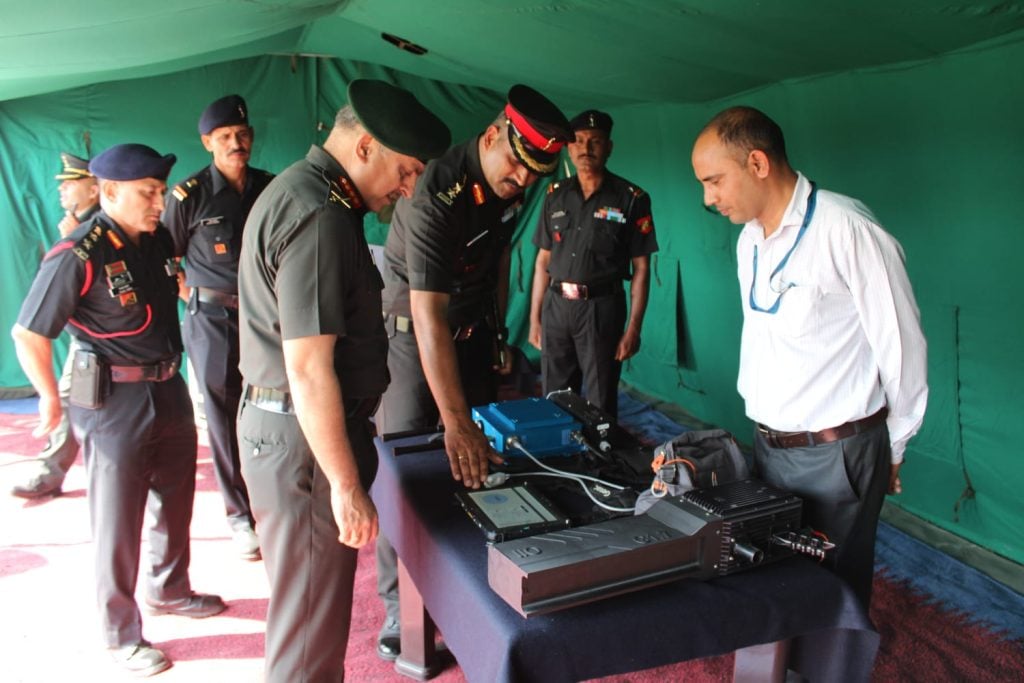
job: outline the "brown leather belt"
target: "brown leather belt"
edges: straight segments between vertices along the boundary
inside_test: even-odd
[[[550,289],[568,300],[585,300],[613,294],[620,290],[622,285],[617,281],[612,281],[590,285],[561,281],[557,281],[550,284]]]
[[[875,413],[862,419],[848,422],[841,425],[816,432],[783,432],[772,429],[757,422],[757,429],[759,433],[772,448],[793,448],[806,447],[829,443],[844,439],[862,432],[884,421],[888,414],[888,408],[884,407]]]
[[[245,398],[251,405],[270,412],[291,415],[295,414],[294,405],[289,392],[279,390],[248,385],[245,391]],[[374,397],[358,398],[345,398],[344,402],[346,419],[367,419],[375,413],[379,405],[381,397],[379,395]]]
[[[195,287],[198,302],[221,306],[225,308],[238,309],[239,305],[239,297],[235,294],[230,294],[214,289],[203,287]]]
[[[145,382],[147,381],[162,382],[174,377],[178,370],[180,361],[178,357],[150,365],[131,366],[109,365],[111,381],[118,383]]]

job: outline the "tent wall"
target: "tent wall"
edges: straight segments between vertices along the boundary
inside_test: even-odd
[[[903,245],[929,343],[930,403],[923,431],[911,442],[903,472],[906,492],[892,502],[1011,559],[1024,562],[1024,542],[1018,533],[1024,514],[1018,501],[1024,478],[1018,455],[1024,362],[1011,340],[1024,330],[1024,311],[1013,285],[1024,240],[1019,224],[1023,140],[1015,128],[1024,104],[1024,73],[1007,65],[1024,63],[1024,47],[1019,39],[918,63],[781,83],[740,97],[702,105],[657,104],[607,107],[616,120],[611,168],[651,193],[661,249],[653,264],[652,293],[640,354],[628,363],[624,379],[639,389],[682,405],[697,417],[723,426],[749,442],[750,426],[735,390],[741,310],[734,249],[738,228],[700,209],[701,193],[688,162],[693,139],[707,119],[722,107],[741,102],[763,108],[783,125],[794,165],[823,186],[864,200]],[[140,141],[180,157],[171,179],[182,178],[209,162],[196,137],[195,122],[203,105],[226,92],[239,92],[248,99],[257,133],[253,165],[277,172],[302,155],[310,143],[322,140],[348,80],[359,75],[387,77],[413,88],[423,100],[441,111],[459,140],[486,125],[502,101],[491,91],[425,81],[361,64],[312,58],[258,57],[148,79],[116,82],[0,103],[0,212],[6,247],[0,254],[0,329],[10,329],[43,247],[52,242],[59,213],[53,176],[58,151],[96,152],[120,141]],[[513,249],[511,326],[514,339],[523,345],[534,250],[530,242],[542,185],[531,191]],[[0,386],[24,385],[8,336],[0,337]],[[371,220],[367,228],[372,242],[382,242],[387,228]],[[563,103],[570,115],[583,106],[604,106],[602,102]]]

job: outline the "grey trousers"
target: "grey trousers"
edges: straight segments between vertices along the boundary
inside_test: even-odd
[[[146,594],[150,600],[166,601],[187,597],[191,592],[188,571],[190,559],[190,530],[195,484],[197,439],[192,406],[184,380],[178,375],[164,382],[114,383],[101,409],[70,407],[70,418],[77,437],[82,443],[88,478],[88,495],[95,553],[95,581],[104,637],[108,647],[129,646],[142,640],[142,622],[135,595],[141,556],[140,536],[146,512],[150,521]]]
[[[238,432],[243,476],[248,484],[253,515],[260,532],[260,545],[271,588],[265,644],[265,683],[335,683],[344,679],[344,666],[351,616],[352,594],[357,561],[357,551],[340,543],[331,507],[329,486],[300,428],[296,417],[265,411],[243,400],[239,413]],[[356,456],[362,485],[368,490],[376,474],[377,456],[368,419],[349,419],[345,425]]]
[[[755,433],[754,461],[756,474],[767,482],[799,495],[804,501],[804,524],[824,533],[837,546],[825,561],[824,565],[848,582],[866,609],[870,602],[874,569],[875,540],[879,515],[888,487],[891,456],[891,448],[887,426],[883,423],[862,433],[834,442],[811,447],[783,449],[771,448],[759,433]]]
[[[439,412],[423,372],[415,334],[397,333],[389,341],[388,366],[392,381],[384,394],[376,418],[377,432],[381,434],[414,430],[428,431],[438,428]],[[456,352],[462,386],[468,405],[472,407],[493,402],[497,394],[497,376],[492,369],[492,337],[490,331],[482,330],[464,341],[456,342]],[[377,538],[376,553],[377,582],[378,594],[384,603],[388,620],[399,621],[397,554],[386,537],[381,533]]]

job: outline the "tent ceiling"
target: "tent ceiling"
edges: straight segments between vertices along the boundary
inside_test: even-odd
[[[342,1],[310,0],[91,0],[85,3],[0,0],[0,101],[87,84],[164,73],[235,58],[270,53],[316,54],[374,63],[441,80],[504,91],[513,82],[526,81],[555,97],[617,103],[637,101],[692,102],[711,100],[783,80],[932,57],[1024,28],[1024,2],[985,0],[357,0]],[[429,53],[416,57],[381,40],[384,31],[426,47]]]

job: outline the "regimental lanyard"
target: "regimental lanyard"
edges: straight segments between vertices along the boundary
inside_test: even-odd
[[[769,287],[772,280],[785,266],[793,252],[803,237],[813,217],[816,206],[816,184],[811,182],[811,190],[807,203],[804,219],[794,242],[783,258],[770,274],[768,279]],[[753,261],[753,276],[750,287],[749,296],[749,305],[752,310],[773,315],[777,313],[782,296],[789,287],[784,288],[778,295],[770,308],[762,308],[756,304],[754,296],[754,288],[757,280],[758,258],[758,247],[754,244]]]

